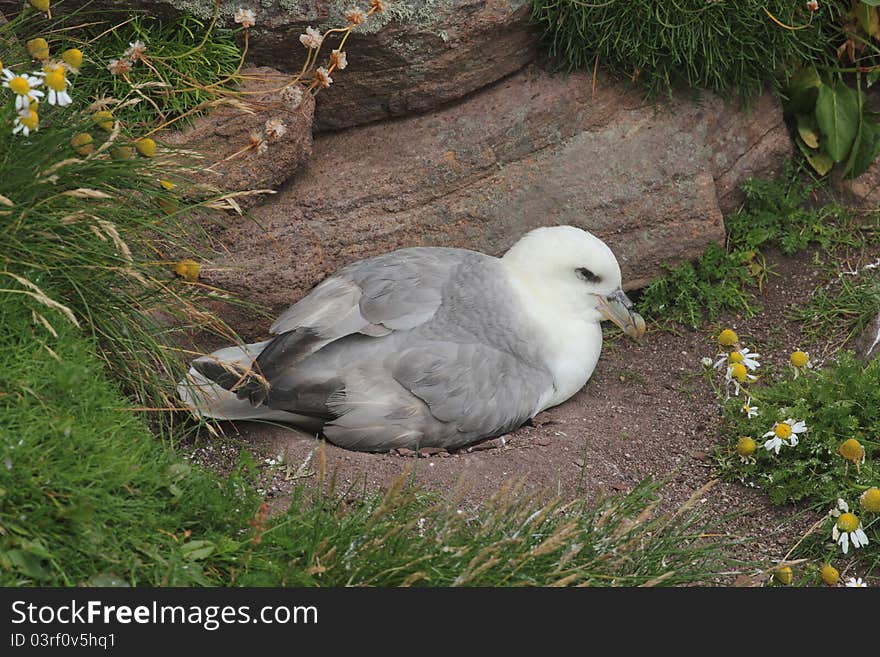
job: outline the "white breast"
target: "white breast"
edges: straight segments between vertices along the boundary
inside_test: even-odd
[[[514,276],[512,282],[515,290],[522,300],[523,306],[543,334],[542,349],[545,355],[545,363],[553,376],[554,386],[546,391],[533,414],[566,401],[584,386],[594,371],[600,355],[602,344],[602,331],[599,322],[585,317],[577,309],[569,307],[530,285],[520,277]]]

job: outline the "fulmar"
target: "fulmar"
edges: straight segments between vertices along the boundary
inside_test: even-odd
[[[570,225],[532,229],[500,258],[465,249],[434,247],[405,248],[350,264],[314,287],[310,293],[282,313],[269,328],[274,337],[263,342],[225,348],[192,361],[188,376],[177,387],[182,400],[198,415],[219,420],[268,420],[285,422],[325,436],[332,443],[351,450],[382,452],[397,448],[439,447],[454,450],[512,431],[543,410],[566,401],[586,384],[597,364],[602,344],[601,320],[610,319],[636,340],[644,334],[645,324],[623,291],[619,263],[609,247],[596,236]]]

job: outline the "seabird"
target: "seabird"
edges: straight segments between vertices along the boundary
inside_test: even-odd
[[[379,452],[400,448],[440,447],[452,450],[510,432],[545,409],[564,402],[584,386],[596,366],[602,346],[601,320],[610,319],[636,340],[645,333],[645,323],[623,291],[619,263],[608,246],[592,234],[568,225],[531,230],[500,258],[465,249],[433,247],[405,248],[350,264],[316,286],[309,294],[283,312],[269,328],[274,337],[267,341],[222,349],[193,361],[188,377],[177,386],[181,397],[196,415],[223,420],[268,420],[286,422],[311,432],[321,432],[333,444],[352,450]]]

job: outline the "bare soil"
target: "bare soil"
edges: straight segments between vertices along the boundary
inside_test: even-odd
[[[813,264],[814,252],[791,257],[770,253],[767,261],[772,274],[755,301],[763,309],[752,319],[730,314],[706,330],[674,332],[652,329],[640,344],[618,336],[607,339],[596,371],[586,386],[575,396],[507,436],[454,454],[370,454],[346,451],[329,444],[325,446],[328,472],[336,471],[337,487],[355,494],[381,489],[409,471],[414,481],[428,489],[461,497],[460,504],[477,506],[512,479],[522,479],[525,487],[539,494],[588,499],[629,491],[642,479],[668,480],[662,491],[664,507],[675,509],[719,474],[712,454],[716,448],[730,449],[719,434],[720,407],[704,376],[700,359],[717,353],[714,335],[722,327],[732,327],[747,346],[764,354],[763,363],[783,366],[792,350],[799,347],[820,355],[825,345],[804,344],[796,324],[785,319],[788,308],[805,302],[812,291],[825,281],[825,275]],[[223,438],[204,440],[190,448],[193,460],[224,473],[234,467],[242,447],[249,449],[261,472],[261,491],[276,509],[285,508],[294,485],[313,485],[319,440],[286,426],[262,423],[220,423]],[[710,518],[719,519],[719,532],[745,540],[737,556],[744,558],[781,559],[820,514],[805,507],[773,506],[762,491],[737,482],[721,481],[700,495],[698,503]]]

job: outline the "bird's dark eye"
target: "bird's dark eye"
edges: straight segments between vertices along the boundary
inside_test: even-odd
[[[601,278],[588,269],[583,267],[576,269],[576,273],[578,277],[587,282],[592,283],[597,283],[601,282]]]

